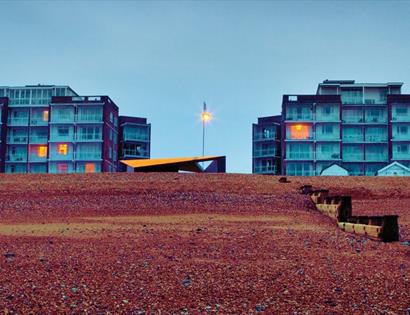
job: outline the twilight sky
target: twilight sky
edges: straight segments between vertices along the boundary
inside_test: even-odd
[[[120,114],[147,117],[152,124],[152,157],[196,156],[201,154],[202,131],[199,116],[204,100],[216,118],[207,128],[206,154],[227,155],[227,172],[251,173],[251,125],[258,117],[279,114],[282,94],[315,94],[317,82],[327,79],[354,79],[359,82],[404,81],[403,93],[410,93],[410,1],[248,1],[18,1],[4,1],[0,1],[0,85],[53,84],[69,85],[81,95],[109,95],[120,108]]]

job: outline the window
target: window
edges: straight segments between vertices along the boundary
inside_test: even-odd
[[[66,144],[59,144],[57,147],[57,151],[59,155],[67,155],[68,153],[68,145]]]
[[[47,157],[47,146],[38,146],[37,152],[37,156],[40,157]]]
[[[309,139],[311,138],[310,131],[310,126],[308,125],[297,124],[295,125],[290,125],[290,139]]]
[[[397,146],[397,152],[402,153],[403,153],[407,154],[408,152],[408,145],[406,144],[401,144]]]
[[[397,133],[400,134],[404,134],[404,135],[408,133],[408,126],[402,125],[401,126],[397,126]]]
[[[49,118],[49,112],[50,111],[46,110],[44,111],[43,112],[43,121],[48,122]]]
[[[325,124],[326,125],[322,125],[322,133],[325,134],[332,134],[333,132],[333,125]]]
[[[95,164],[93,163],[85,163],[85,173],[94,173],[95,171]]]
[[[112,112],[110,112],[110,122],[113,123],[114,123],[114,116]]]
[[[408,110],[407,107],[397,107],[396,110],[396,115],[400,116],[404,116],[407,115]]]
[[[69,136],[69,127],[67,126],[59,126],[57,129],[58,136],[65,137],[65,136]]]

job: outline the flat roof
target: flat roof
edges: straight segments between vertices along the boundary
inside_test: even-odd
[[[134,168],[138,168],[163,165],[171,164],[175,164],[191,162],[202,162],[209,161],[217,159],[224,158],[224,156],[205,156],[203,157],[191,157],[169,158],[164,158],[146,159],[124,160],[120,160],[120,162],[130,167]]]

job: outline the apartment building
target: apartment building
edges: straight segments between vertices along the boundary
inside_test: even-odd
[[[120,140],[120,159],[122,160],[142,158],[150,158],[151,129],[151,125],[147,123],[147,119],[145,118],[124,116],[120,116],[119,124]]]
[[[270,174],[275,175],[280,173],[281,143],[281,115],[276,116],[271,116],[258,118],[258,122],[252,126],[252,132],[253,146],[252,150],[253,154],[252,163],[252,172],[258,174]]]
[[[9,173],[64,173],[115,172],[119,170],[119,108],[108,96],[80,96],[68,86],[37,85],[35,86],[13,87],[0,87],[0,107],[2,115],[0,153],[0,170]]]
[[[376,175],[379,170],[394,162],[398,162],[405,167],[410,167],[410,95],[401,94],[402,83],[393,82],[389,83],[357,83],[353,80],[326,80],[318,85],[316,94],[306,95],[283,95],[281,121],[281,157],[280,162],[281,174],[305,176],[320,175],[323,170],[334,164],[338,165],[347,170],[349,175]]]

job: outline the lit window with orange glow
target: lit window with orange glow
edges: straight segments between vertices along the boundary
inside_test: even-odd
[[[50,111],[46,110],[44,111],[43,112],[43,121],[48,122],[49,118],[49,112]]]
[[[290,125],[290,139],[309,139],[310,137],[310,130],[309,125],[297,124],[295,125]]]
[[[95,171],[95,164],[93,163],[85,163],[85,173],[94,173]]]
[[[44,158],[47,157],[47,146],[39,146],[37,149],[37,156],[40,157]]]
[[[57,151],[59,155],[67,155],[68,153],[68,145],[66,144],[59,144],[57,147]]]

